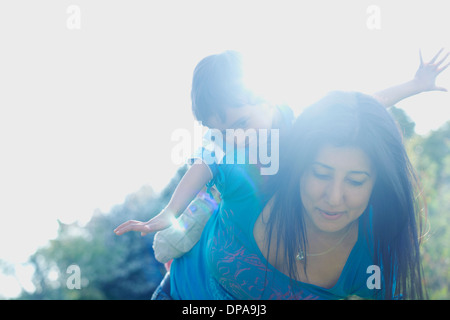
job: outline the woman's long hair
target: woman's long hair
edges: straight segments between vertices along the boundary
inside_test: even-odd
[[[279,255],[283,258],[291,279],[298,279],[296,255],[301,248],[304,253],[307,246],[304,218],[304,208],[300,198],[300,180],[302,175],[315,158],[320,148],[326,144],[359,147],[366,153],[377,173],[377,176],[369,203],[373,209],[372,223],[374,251],[374,264],[381,266],[385,289],[385,298],[390,299],[400,295],[407,299],[420,299],[425,298],[419,248],[422,228],[420,204],[417,195],[417,181],[402,140],[402,136],[394,120],[383,106],[370,96],[354,92],[332,92],[324,98],[306,109],[295,122],[289,137],[280,145],[280,168],[271,185],[272,191],[275,195],[271,213],[267,223],[267,230],[269,253],[271,239],[276,240],[277,260]],[[364,226],[369,226],[368,215],[364,214],[361,218],[366,220]],[[306,273],[307,256],[303,266]]]

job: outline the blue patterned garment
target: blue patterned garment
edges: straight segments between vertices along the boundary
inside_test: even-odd
[[[222,173],[233,181],[233,187],[228,187],[219,210],[207,223],[199,243],[189,252],[182,257],[174,260],[171,267],[171,296],[175,299],[326,299],[343,299],[353,296],[369,299],[380,298],[384,295],[377,289],[369,289],[367,282],[371,274],[367,270],[373,264],[371,245],[365,240],[363,228],[360,223],[358,239],[335,286],[328,289],[305,283],[294,281],[268,263],[256,244],[253,234],[254,225],[268,199],[258,191],[258,186],[262,181],[256,166],[246,165],[227,165]],[[227,201],[229,196],[234,201]]]
[[[334,288],[326,289],[310,284],[294,281],[269,264],[257,246],[253,234],[255,222],[271,196],[262,193],[263,187],[268,181],[268,176],[261,175],[259,164],[228,164],[223,160],[222,163],[209,165],[214,175],[213,181],[222,198],[219,209],[209,220],[204,229],[200,240],[189,252],[173,261],[170,272],[171,286],[171,296],[175,299],[211,300],[217,299],[342,299],[352,296],[374,299],[380,290],[367,288],[368,277],[367,268],[372,265],[371,246],[364,238],[361,224],[358,239]]]

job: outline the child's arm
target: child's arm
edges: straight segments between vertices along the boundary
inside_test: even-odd
[[[437,76],[448,67],[450,63],[448,63],[444,66],[440,68],[439,67],[447,58],[450,53],[447,53],[443,59],[436,63],[434,63],[443,50],[442,48],[433,58],[430,62],[424,63],[420,52],[420,65],[413,80],[385,89],[372,95],[376,99],[387,108],[392,106],[404,99],[422,92],[431,91],[448,91],[445,88],[436,86],[435,81]]]
[[[186,209],[189,204],[206,184],[206,183],[212,179],[210,170],[206,164],[202,162],[196,162],[188,169],[175,190],[169,203],[158,215],[146,222],[142,222],[134,220],[130,220],[117,227],[114,231],[117,235],[121,235],[129,231],[137,231],[144,235],[151,232],[155,232],[169,227],[178,216]]]

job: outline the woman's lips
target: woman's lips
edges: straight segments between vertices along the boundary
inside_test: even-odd
[[[318,210],[322,217],[328,220],[336,220],[343,216],[344,212],[340,211],[341,212],[332,212],[326,211],[319,209]]]

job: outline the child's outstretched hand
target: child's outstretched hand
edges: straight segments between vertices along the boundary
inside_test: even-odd
[[[445,55],[442,59],[435,63],[435,62],[443,50],[443,48],[428,62],[424,62],[422,56],[421,52],[419,52],[420,58],[420,65],[415,75],[414,80],[416,82],[420,92],[431,91],[447,91],[446,88],[436,86],[435,81],[437,76],[449,66],[450,62],[440,68],[439,67],[447,58],[449,56],[450,52]]]
[[[143,222],[135,220],[130,220],[118,226],[114,231],[117,235],[121,235],[127,232],[132,231],[141,232],[141,236],[145,236],[147,234],[152,232],[156,232],[167,228],[172,225],[174,219],[174,215],[167,210],[163,210],[163,211],[153,218],[146,222]]]

